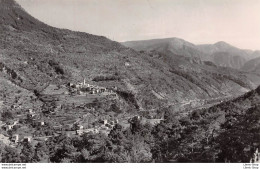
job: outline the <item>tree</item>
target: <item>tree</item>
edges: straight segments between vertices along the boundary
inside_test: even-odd
[[[123,144],[123,140],[125,140],[125,137],[123,133],[123,127],[121,125],[117,124],[116,124],[112,130],[110,132],[108,136],[110,140],[111,140],[113,144],[117,145],[121,145]]]
[[[17,151],[17,149],[6,146],[4,149],[4,151],[2,155],[2,162],[5,163],[20,163],[21,161],[20,155]]]
[[[33,159],[33,161],[38,162],[44,162],[48,161],[49,157],[48,154],[48,150],[45,143],[43,142],[39,142],[35,147],[35,151]]]
[[[57,149],[53,157],[51,157],[51,161],[60,163],[61,162],[72,162],[74,159],[74,153],[76,150],[73,145],[67,144],[63,144],[62,147]]]
[[[14,118],[12,112],[8,111],[4,111],[1,116],[2,120],[2,121],[6,121]]]
[[[141,163],[139,162],[144,163],[151,162],[152,160],[152,154],[150,148],[148,144],[144,143],[144,141],[135,141],[132,148],[130,152],[131,156],[131,162],[136,163]]]
[[[33,161],[34,154],[34,150],[32,146],[29,142],[25,142],[21,145],[23,145],[23,147],[21,151],[21,161],[25,163],[32,163]]]
[[[83,149],[85,151],[81,151],[81,154],[83,157],[84,162],[105,162],[104,156],[106,152],[107,148],[107,139],[105,135],[99,134],[93,134],[87,133],[89,134],[84,134],[83,137],[82,141]]]

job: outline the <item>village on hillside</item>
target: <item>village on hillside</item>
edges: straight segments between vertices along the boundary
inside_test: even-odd
[[[104,97],[107,99],[119,99],[116,92],[117,88],[107,88],[89,84],[84,81],[76,84],[70,83],[65,87],[63,86],[58,88],[52,85],[46,88],[45,94],[43,94],[43,98],[50,102],[53,100],[59,104],[49,112],[49,117],[46,117],[40,113],[32,109],[29,109],[25,112],[5,122],[0,121],[0,130],[4,131],[0,134],[0,139],[3,143],[12,147],[16,147],[20,142],[29,142],[35,146],[38,142],[46,141],[50,138],[64,134],[69,137],[79,137],[86,133],[91,133],[95,134],[100,133],[108,135],[113,128],[118,124],[119,124],[125,128],[131,127],[134,121],[139,121],[143,124],[148,123],[155,125],[159,123],[163,120],[163,117],[157,118],[145,113],[140,112],[140,115],[133,115],[126,118],[120,118],[120,119],[106,115],[97,118],[94,116],[95,108],[87,107],[84,112],[75,112],[76,110],[72,109],[76,115],[74,120],[64,120],[63,124],[57,123],[56,122],[52,123],[51,120],[61,116],[59,114],[63,108],[74,106],[74,108],[83,107],[84,103],[89,102]],[[73,103],[67,100],[67,94],[71,97],[75,97]],[[48,93],[54,93],[55,97],[59,96],[58,98],[50,99]],[[66,107],[59,102],[67,103]],[[76,102],[79,101],[79,106]],[[65,100],[57,101],[61,99]]]

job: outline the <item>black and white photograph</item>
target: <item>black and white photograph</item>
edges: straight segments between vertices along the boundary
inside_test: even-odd
[[[164,163],[164,168],[186,168],[181,166],[187,164],[190,168],[198,164],[202,166],[209,164],[225,166],[239,164],[237,169],[259,169],[260,157],[260,0],[0,0],[0,161],[2,169],[16,169],[31,168],[30,164],[37,166],[58,163],[55,168],[60,168],[64,163],[72,169],[79,165],[86,169],[89,162],[92,168],[101,163],[122,163],[121,168],[130,163],[140,164],[131,168],[150,168],[152,163]]]

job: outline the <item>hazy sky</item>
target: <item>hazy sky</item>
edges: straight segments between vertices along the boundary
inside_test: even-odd
[[[123,41],[149,39],[172,37],[178,37],[196,44],[207,43],[214,43],[218,41],[225,41],[233,45],[241,48],[256,49],[260,49],[260,0],[17,0],[30,14],[42,21],[52,26],[91,33],[91,34],[102,35],[117,41]]]

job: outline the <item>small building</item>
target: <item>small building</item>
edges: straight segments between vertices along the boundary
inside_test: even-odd
[[[108,123],[108,119],[107,121],[106,119],[101,122],[105,125]]]
[[[108,128],[110,127],[108,127],[104,125],[104,127],[102,124],[101,129],[106,130],[110,129]]]
[[[107,123],[105,126],[109,128],[113,128],[114,125]]]
[[[19,135],[18,134],[14,134],[11,139],[12,142],[17,143],[18,143],[19,139]]]
[[[84,129],[83,125],[77,125],[77,129],[79,130],[83,130]]]
[[[44,121],[40,121],[39,120],[38,125],[41,126],[45,125],[45,122]]]
[[[15,125],[19,123],[18,119],[17,121],[15,121],[14,120],[13,125]]]
[[[30,136],[25,136],[23,140],[25,141],[23,142],[27,142],[30,143],[32,141],[32,137]]]
[[[36,114],[33,110],[32,112],[32,109],[29,109],[29,112],[27,116],[32,118],[36,116]]]
[[[92,94],[97,94],[97,91],[95,90],[93,90],[89,93]]]
[[[100,88],[100,92],[102,92],[102,93],[106,91],[106,88]]]
[[[82,130],[76,130],[76,134],[79,135],[81,135],[85,132]]]
[[[13,129],[13,125],[5,125],[4,128],[6,131],[12,130]]]

